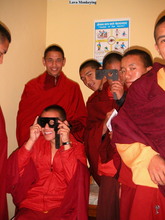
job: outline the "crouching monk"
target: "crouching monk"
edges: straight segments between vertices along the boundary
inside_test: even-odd
[[[44,109],[40,117],[36,118],[34,123],[30,128],[30,136],[27,142],[20,148],[15,151],[10,157],[8,161],[8,192],[12,194],[14,202],[17,208],[15,220],[23,220],[27,219],[36,220],[45,219],[54,220],[58,219],[59,220],[65,219],[70,220],[87,220],[88,190],[89,182],[89,178],[84,150],[84,146],[73,137],[70,133],[70,128],[68,123],[66,120],[66,114],[63,108],[57,105],[53,105]],[[57,142],[57,137],[59,137],[59,145]]]

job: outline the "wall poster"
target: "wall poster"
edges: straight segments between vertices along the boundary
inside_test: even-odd
[[[130,20],[128,19],[116,19],[114,20],[101,20],[95,21],[94,26],[95,30],[94,53],[94,58],[98,60],[101,64],[102,62],[102,60],[105,55],[106,54],[111,51],[117,51],[123,53],[129,46],[129,36],[130,24]]]

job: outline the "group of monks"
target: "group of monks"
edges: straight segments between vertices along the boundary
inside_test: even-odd
[[[99,193],[96,220],[163,220],[165,216],[165,106],[165,65],[158,63],[153,64],[151,55],[145,48],[130,47],[123,55],[115,51],[107,54],[103,59],[103,66],[96,59],[88,59],[81,64],[79,70],[80,77],[83,83],[94,92],[88,99],[85,105],[79,85],[70,79],[63,73],[62,69],[66,62],[63,49],[59,46],[52,44],[44,52],[43,61],[46,71],[27,83],[22,94],[17,115],[17,128],[16,132],[18,144],[18,149],[9,157],[7,165],[7,139],[2,111],[0,111],[0,179],[0,205],[0,220],[8,220],[6,200],[6,184],[7,192],[12,194],[16,210],[15,220],[34,219],[50,219],[87,220],[87,215],[89,180],[86,158],[89,162],[89,172],[99,186]],[[165,13],[156,22],[154,32],[155,46],[162,58],[162,62],[165,63]],[[10,33],[4,25],[0,25],[0,63],[3,63],[3,55],[7,52],[11,39]],[[117,70],[119,80],[114,80],[110,77],[104,75],[98,79],[96,75],[98,70]],[[58,118],[58,132],[53,129],[51,122],[55,123],[55,118]],[[60,140],[60,149],[56,149],[56,140],[59,134]],[[116,116],[109,121],[115,110],[117,111]],[[37,118],[42,118],[42,123]],[[5,178],[7,168],[7,178]]]

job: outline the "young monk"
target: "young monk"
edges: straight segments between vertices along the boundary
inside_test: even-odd
[[[127,50],[126,50],[121,61],[121,69],[120,74],[121,80],[110,82],[111,84],[111,91],[117,94],[117,103],[120,107],[122,106],[124,102],[126,97],[127,91],[132,83],[142,76],[144,74],[148,72],[152,67],[153,63],[152,58],[149,52],[144,48],[141,48],[131,47]]]
[[[119,77],[120,78],[116,81],[109,80],[109,81],[111,92],[116,94],[116,102],[119,107],[121,107],[124,101],[125,97],[124,79],[123,74],[122,76],[120,71]],[[121,54],[120,54],[116,52],[114,53],[110,52],[104,57],[103,62],[103,69],[115,69],[120,70],[121,66],[121,62],[122,58]]]
[[[96,69],[98,69],[102,66],[96,60],[90,59],[81,64],[79,71],[80,77],[86,86],[94,91],[94,92],[89,98],[87,102],[87,108],[88,114],[87,127],[85,131],[85,144],[87,155],[90,165],[91,173],[96,181],[100,186],[98,202],[97,215],[97,220],[115,220],[119,219],[119,215],[118,192],[119,186],[117,181],[115,177],[116,169],[113,163],[113,150],[111,153],[111,161],[107,163],[102,164],[99,154],[100,148],[102,145],[109,146],[110,142],[109,135],[107,129],[105,131],[105,120],[107,112],[117,107],[116,101],[113,99],[113,95],[110,91],[109,84],[105,81],[105,77],[101,80],[97,80],[95,75],[96,73]],[[114,64],[118,63],[118,70],[120,67],[120,59],[118,59],[118,54],[111,53],[112,62],[110,68],[117,68]]]
[[[117,149],[122,159],[123,163],[121,169],[121,176],[120,180],[122,184],[121,205],[121,220],[149,220],[154,219],[163,220],[165,215],[165,153],[164,149],[165,141],[165,133],[164,135],[165,127],[165,91],[165,66],[158,63],[155,63],[150,71],[144,75],[130,86],[125,102],[118,115],[113,120],[113,137],[112,141],[116,144]],[[165,62],[165,13],[156,23],[154,31],[155,43],[156,48]]]
[[[120,106],[123,104],[126,96],[125,88],[124,87],[123,82],[125,82],[126,87],[129,88],[127,81],[132,83],[137,79],[143,75],[145,73],[152,68],[152,59],[150,55],[145,51],[141,49],[129,49],[124,55],[124,56],[121,60],[121,70],[119,75],[121,80],[115,81],[108,80],[109,84],[110,84],[111,92],[115,92],[117,96],[118,100],[116,100],[117,104]],[[114,61],[111,54],[109,54],[104,58],[103,63],[104,68],[109,69],[107,68],[112,69],[114,68],[119,69],[120,67],[120,62]],[[103,177],[105,182],[108,178],[109,180],[110,171],[108,168],[108,163],[99,163],[99,174],[103,174],[102,178],[103,180]],[[102,149],[103,145],[101,146],[100,147],[100,151],[101,161],[104,162],[104,156],[106,157],[109,153],[110,152],[105,153]],[[100,194],[101,195],[105,194],[104,188],[106,187],[102,184],[104,187],[100,187]],[[102,201],[101,196],[100,196],[99,200],[99,204],[105,204],[104,200]],[[104,132],[107,132],[107,128],[106,123],[103,124]],[[106,116],[105,123],[108,119],[109,117],[109,111]],[[100,220],[102,217],[102,212],[98,212],[100,213]],[[114,159],[118,162],[119,158],[118,157]],[[102,154],[102,150],[103,152],[105,154]],[[103,196],[103,200],[104,198],[106,196]],[[106,193],[107,196],[109,194],[107,193]],[[111,188],[108,189],[111,190]],[[106,207],[105,205],[104,208]]]
[[[88,192],[89,183],[88,172],[86,164],[86,159],[84,151],[84,147],[81,143],[76,141],[74,137],[70,133],[70,128],[69,124],[66,120],[66,114],[63,108],[57,105],[53,105],[44,109],[39,118],[35,120],[34,124],[30,128],[30,136],[27,142],[10,156],[9,160],[8,177],[8,190],[13,196],[14,202],[18,209],[15,220],[31,219],[32,220],[48,220],[60,220],[64,219],[73,220],[79,219],[83,220],[87,220]],[[59,147],[56,141],[58,136],[60,136],[60,140]]]
[[[17,116],[17,137],[18,145],[22,146],[29,136],[29,132],[28,128],[32,125],[36,116],[41,114],[42,110],[46,107],[53,104],[57,104],[61,106],[65,109],[69,123],[72,125],[71,132],[77,140],[82,141],[84,129],[86,124],[86,119],[87,115],[85,105],[81,91],[79,85],[75,82],[66,77],[62,70],[65,65],[66,61],[63,49],[59,46],[54,44],[49,46],[45,49],[43,58],[42,60],[45,67],[45,72],[37,77],[29,81],[25,86],[19,105]]]

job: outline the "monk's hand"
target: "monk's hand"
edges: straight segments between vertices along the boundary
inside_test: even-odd
[[[155,184],[164,185],[165,185],[165,160],[159,155],[155,155],[151,160],[149,164],[148,169],[151,179]]]
[[[112,93],[116,93],[117,97],[117,100],[121,99],[124,93],[124,88],[123,84],[119,81],[112,81],[111,87],[111,91]]]
[[[114,110],[115,109],[111,110],[110,112],[107,112],[106,117],[103,123],[103,127],[102,134],[103,135],[107,132],[107,128],[108,129],[106,124],[108,120],[112,114]]]
[[[33,145],[40,135],[41,129],[40,125],[38,124],[37,123],[38,116],[37,116],[33,124],[30,128],[30,136],[26,144],[25,143],[25,147],[27,150],[31,150],[33,146]]]
[[[109,136],[111,140],[112,139],[113,131],[109,132]]]
[[[58,134],[60,134],[60,139],[62,143],[65,143],[64,148],[66,150],[70,148],[71,147],[70,144],[70,128],[69,124],[66,120],[62,122],[62,121],[59,120],[58,122],[59,124],[58,129],[59,127]]]

